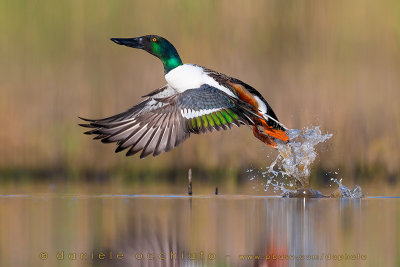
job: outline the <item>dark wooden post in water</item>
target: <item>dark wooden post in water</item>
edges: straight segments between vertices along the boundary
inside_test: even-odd
[[[188,195],[192,195],[192,172],[191,167],[188,171],[188,178],[189,182],[188,187]]]

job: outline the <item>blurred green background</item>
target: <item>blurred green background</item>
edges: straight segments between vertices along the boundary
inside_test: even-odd
[[[78,117],[99,118],[121,112],[138,103],[142,95],[165,84],[162,65],[159,60],[144,52],[119,46],[108,40],[112,37],[133,37],[149,34],[158,34],[170,40],[176,47],[184,62],[199,64],[245,81],[261,92],[272,106],[281,121],[290,128],[301,128],[319,125],[323,131],[333,133],[333,138],[320,146],[319,157],[313,168],[313,182],[322,186],[327,180],[326,172],[339,170],[339,177],[343,177],[346,183],[383,184],[398,188],[400,168],[400,2],[395,0],[375,1],[181,1],[113,1],[93,0],[43,1],[1,0],[0,5],[0,135],[0,179],[2,192],[13,191],[15,184],[45,183],[68,182],[88,183],[91,187],[102,184],[115,185],[179,185],[185,180],[188,168],[192,168],[196,180],[211,186],[220,185],[227,191],[235,191],[250,183],[245,171],[248,167],[257,168],[268,166],[275,152],[263,146],[245,126],[228,131],[192,137],[179,147],[158,157],[141,160],[137,157],[126,158],[123,153],[114,154],[114,145],[103,145],[82,134]]]

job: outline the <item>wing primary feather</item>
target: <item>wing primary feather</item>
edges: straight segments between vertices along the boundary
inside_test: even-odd
[[[119,152],[137,143],[143,136],[147,131],[149,129],[146,127],[139,128],[139,130],[137,132],[133,133],[126,139],[121,141],[115,152]]]
[[[127,138],[129,136],[135,133],[139,130],[139,125],[135,122],[131,123],[129,123],[119,130],[117,128],[113,134],[112,130],[108,129],[101,131],[103,134],[107,134],[109,136],[101,141],[104,143],[108,143],[115,142],[119,140],[123,140]]]
[[[138,151],[143,150],[140,157],[142,158],[146,156],[143,152],[144,151],[145,151],[147,146],[151,141],[158,130],[159,127],[157,127],[158,121],[166,114],[158,114],[154,116],[150,116],[149,119],[151,119],[151,124],[150,123],[147,127],[149,127],[150,128],[146,134],[144,134],[139,141],[135,143],[127,154],[132,155],[138,152]],[[129,154],[132,153],[134,153],[133,154]],[[151,125],[151,129],[150,126],[150,125]]]
[[[168,127],[171,115],[171,113],[168,113],[166,117],[164,119],[161,126],[163,130],[157,143],[156,147],[154,151],[153,156],[156,156],[162,153],[165,149],[168,139],[168,135],[169,129]]]
[[[86,119],[88,118],[78,117],[83,120],[94,123],[105,123],[116,122],[130,118],[132,118],[136,114],[142,110],[151,99],[147,99],[136,105],[124,112],[108,117],[101,119]]]
[[[167,128],[168,130],[166,134],[167,134],[165,138],[166,138],[164,151],[168,152],[169,151],[174,147],[170,148],[170,144],[173,133],[173,126],[174,120],[173,113],[171,113],[169,119]]]
[[[183,123],[180,119],[181,118],[180,114],[181,113],[175,112],[176,119],[177,131],[177,135],[175,143],[175,147],[182,143],[185,140],[190,136],[190,134],[186,132],[184,132]]]
[[[176,137],[176,119],[175,114],[171,114],[171,128],[167,144],[166,148],[166,152],[170,151],[171,150],[175,147]]]
[[[161,127],[157,127],[149,140],[143,149],[142,154],[141,152],[140,158],[143,158],[153,153],[158,142],[160,135],[161,129],[162,131]]]
[[[149,155],[154,152],[155,149],[160,137],[160,133],[163,129],[160,127],[164,120],[166,116],[166,114],[161,114],[161,116],[159,116],[153,126],[155,130],[152,134],[148,141],[144,147],[140,157],[143,158]]]
[[[153,135],[156,129],[154,128],[148,128],[146,132],[133,144],[126,154],[128,156],[134,155],[135,154],[144,148],[144,147],[151,138]]]

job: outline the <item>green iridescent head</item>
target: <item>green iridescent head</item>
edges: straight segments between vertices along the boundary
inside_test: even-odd
[[[142,49],[159,58],[162,62],[164,66],[164,71],[166,75],[170,70],[171,70],[183,64],[175,48],[169,41],[162,37],[155,35],[147,35],[142,37],[132,38],[111,38],[111,40],[118,44],[140,49]]]

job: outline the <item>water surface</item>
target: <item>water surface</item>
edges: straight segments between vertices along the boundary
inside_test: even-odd
[[[230,195],[209,195],[188,197],[183,195],[130,195],[37,194],[33,195],[0,195],[0,266],[7,266],[396,266],[400,265],[400,198],[371,197],[359,199],[288,199],[277,197]]]

